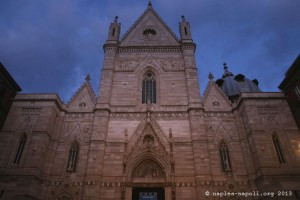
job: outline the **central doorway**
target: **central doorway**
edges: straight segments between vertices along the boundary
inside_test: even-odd
[[[147,187],[136,187],[138,188],[133,188],[132,193],[132,200],[165,200],[165,192],[164,188],[152,187],[151,188]]]

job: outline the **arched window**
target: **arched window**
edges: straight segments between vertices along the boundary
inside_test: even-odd
[[[113,28],[112,35],[113,37],[115,34],[115,28]]]
[[[280,163],[286,163],[286,161],[284,157],[284,155],[282,151],[279,139],[277,135],[275,134],[273,134],[272,138],[276,151],[278,158]]]
[[[78,156],[79,152],[79,146],[77,142],[73,142],[69,150],[69,154],[68,159],[66,171],[69,172],[75,172],[77,161]]]
[[[150,71],[145,74],[142,85],[142,102],[143,104],[148,103],[152,103],[152,104],[156,103],[156,80],[154,75],[153,72]]]
[[[220,146],[220,155],[222,167],[222,169],[224,172],[228,172],[232,171],[232,169],[230,159],[229,151],[227,146],[223,141]]]
[[[25,144],[26,144],[27,136],[25,133],[20,139],[15,155],[13,162],[13,164],[19,164],[24,148]]]

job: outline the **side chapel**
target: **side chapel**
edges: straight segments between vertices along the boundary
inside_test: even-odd
[[[186,200],[219,199],[204,192],[254,192],[287,191],[292,195],[283,199],[295,199],[300,196],[300,134],[283,93],[277,92],[263,92],[259,89],[257,80],[252,81],[240,74],[234,75],[224,63],[224,76],[216,81],[211,73],[208,84],[201,98],[195,56],[196,46],[193,41],[190,24],[183,15],[179,27],[180,39],[167,25],[149,2],[148,7],[125,34],[120,38],[120,24],[117,17],[110,25],[107,41],[104,45],[104,61],[101,74],[99,96],[94,95],[88,77],[68,103],[64,104],[56,94],[18,94],[14,100],[6,121],[0,135],[0,199],[69,200],[89,199],[114,200],[152,199],[157,200]],[[224,199],[242,199],[245,197],[233,196]],[[261,199],[265,196],[248,197],[246,199]]]

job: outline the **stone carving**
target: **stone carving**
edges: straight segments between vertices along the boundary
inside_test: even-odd
[[[116,65],[116,70],[125,71],[132,71],[136,68],[138,64],[138,60],[124,61],[125,60],[121,61],[116,61],[115,67]]]
[[[152,113],[152,116],[155,118],[153,119],[160,120],[187,120],[189,116],[187,112],[165,112],[163,113]]]
[[[69,138],[73,136],[76,136],[80,138],[83,137],[84,141],[88,141],[92,128],[92,122],[88,121],[84,122],[82,122],[79,120],[66,120],[63,126],[62,132],[63,130],[62,135],[66,137],[67,138]]]
[[[162,169],[157,163],[152,160],[148,159],[139,164],[135,170],[134,169],[133,177],[144,178],[164,178],[165,176],[165,174]]]
[[[265,128],[267,129],[272,128],[276,128],[281,129],[281,125],[279,115],[276,107],[268,106],[261,106],[257,108],[258,110],[259,115],[263,123]]]
[[[144,135],[143,144],[148,148],[149,148],[153,146],[154,144],[154,137],[151,135],[146,135],[145,137]]]
[[[158,60],[158,62],[162,68],[166,71],[171,71],[184,70],[184,65],[183,61],[179,60],[172,61],[166,60]]]
[[[19,131],[30,132],[34,130],[39,117],[40,116],[41,108],[29,107],[23,107],[21,113],[21,115],[17,123],[16,127],[16,131]]]

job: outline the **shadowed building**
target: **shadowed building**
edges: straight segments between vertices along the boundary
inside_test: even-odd
[[[275,199],[283,199],[277,196],[277,191],[286,191],[286,199],[296,199],[296,194],[300,189],[300,135],[283,93],[262,93],[256,84],[241,76],[232,79],[226,68],[223,84],[229,91],[239,89],[239,93],[234,93],[235,101],[230,101],[230,96],[216,84],[211,74],[203,98],[200,94],[195,57],[196,46],[193,42],[190,25],[183,15],[179,27],[180,39],[174,34],[149,3],[147,8],[120,40],[120,24],[117,17],[110,25],[107,40],[104,46],[104,62],[102,68],[99,93],[97,98],[90,85],[89,76],[67,104],[62,103],[56,94],[18,94],[14,101],[6,122],[0,136],[0,186],[3,199],[47,199],[56,200],[95,199],[108,200],[163,199],[170,200],[219,199],[220,191],[234,192],[223,195],[237,194],[230,199],[243,199],[246,194],[248,199],[268,198],[268,192],[275,192]],[[231,87],[226,81],[237,84]]]
[[[288,102],[295,119],[299,129],[300,127],[300,53],[291,66],[287,71],[284,79],[279,86],[279,89],[283,91],[287,97],[288,98]]]
[[[2,64],[1,62],[0,65],[0,129],[1,129],[3,125],[10,108],[12,101],[16,94],[21,91],[21,88],[20,87],[6,69]]]

